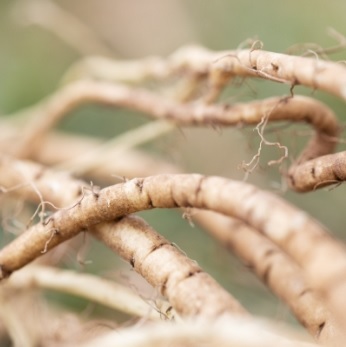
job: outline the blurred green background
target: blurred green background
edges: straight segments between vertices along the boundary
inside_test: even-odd
[[[328,35],[328,28],[332,27],[346,36],[346,1],[336,0],[328,2],[320,0],[283,2],[271,0],[254,1],[246,0],[221,0],[217,1],[195,0],[145,0],[141,1],[101,0],[54,1],[65,11],[85,24],[95,34],[114,57],[122,59],[139,58],[151,55],[167,55],[183,45],[197,43],[216,50],[234,49],[247,39],[260,39],[268,51],[285,52],[292,46],[299,43],[314,43],[324,48],[337,44],[336,40]],[[29,1],[18,2],[1,0],[0,5],[0,113],[5,116],[39,101],[57,88],[64,73],[71,65],[82,57],[81,52],[72,45],[58,37],[59,33],[31,23],[42,21],[47,15],[43,2]],[[150,211],[142,214],[156,229],[177,244],[238,298],[251,312],[279,320],[291,319],[287,309],[272,296],[245,268],[197,227],[193,228],[175,211]],[[244,173],[236,168],[243,160],[249,161],[256,151],[259,139],[251,129],[245,131],[228,129],[218,132],[212,129],[185,129],[182,134],[177,132],[165,139],[160,139],[148,149],[164,153],[166,158],[184,167],[191,172],[220,175],[243,180]],[[63,129],[99,137],[108,138],[143,123],[145,119],[140,115],[120,110],[113,111],[93,106],[77,110],[59,126]],[[341,186],[333,190],[323,190],[303,195],[290,192],[281,193],[284,197],[317,218],[341,238],[345,238],[343,209],[345,188]],[[93,243],[87,257],[93,261],[84,270],[105,274],[129,271],[127,267],[101,245]],[[278,168],[266,166],[266,160],[280,157],[278,151],[265,148],[259,169],[249,177],[249,181],[268,190],[276,191],[281,184]],[[233,92],[239,100],[248,100],[289,93],[289,87],[263,81],[250,81],[251,89],[245,85],[241,91],[230,88],[224,98],[231,98]],[[329,104],[343,122],[345,106],[343,101],[316,91],[313,96]],[[291,148],[292,135],[297,127],[283,128],[280,140]],[[66,301],[78,310],[84,310],[88,303],[63,296]],[[293,156],[305,142],[306,137],[296,137],[293,142]],[[345,50],[329,57],[334,60],[346,60]],[[60,29],[68,34],[73,32],[73,27],[62,24]],[[295,92],[310,95],[311,91],[296,87]],[[97,47],[90,47],[88,54],[101,54]],[[78,267],[76,258],[72,255],[68,265]],[[94,312],[101,315],[107,314],[101,308],[95,307]],[[85,42],[79,37],[78,42],[83,47]],[[54,300],[59,300],[63,297],[54,295]]]

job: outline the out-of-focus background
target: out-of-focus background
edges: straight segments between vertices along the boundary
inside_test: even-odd
[[[0,114],[7,116],[42,99],[58,88],[62,76],[71,65],[86,55],[105,55],[120,59],[131,59],[155,55],[166,56],[184,45],[197,43],[215,50],[234,49],[252,39],[262,40],[265,50],[305,54],[310,46],[296,47],[302,43],[313,43],[324,48],[339,44],[335,37],[330,35],[331,28],[346,36],[346,2],[341,0],[327,2],[322,0],[284,2],[269,0],[256,1],[244,0],[221,0],[217,1],[189,0],[147,0],[143,1],[99,0],[21,1],[0,0]],[[242,265],[197,227],[192,228],[179,211],[151,211],[142,214],[156,229],[174,242],[237,297],[251,312],[280,320],[292,320],[286,308]],[[242,161],[249,161],[256,152],[259,140],[251,128],[247,130],[231,129],[185,129],[158,140],[147,149],[163,154],[165,158],[191,172],[219,175],[242,180],[245,173],[237,168]],[[266,149],[261,159],[261,166],[247,180],[267,190],[277,191],[284,197],[313,215],[340,237],[346,239],[344,227],[345,217],[343,211],[345,188],[341,186],[333,190],[322,190],[304,195],[288,192],[281,192],[281,179],[277,167],[267,167],[266,161],[280,157],[281,153],[274,149]],[[146,117],[123,110],[111,110],[100,107],[84,107],[70,114],[58,127],[67,131],[108,138],[144,123]],[[128,267],[103,247],[93,242],[86,256],[93,263],[85,265],[84,270],[106,275],[113,274],[125,278],[133,276]],[[226,101],[244,101],[289,93],[289,87],[265,81],[250,81],[240,89],[232,88],[224,95]],[[279,140],[290,148],[290,155],[294,156],[307,139],[295,126],[286,126],[280,131]],[[113,315],[101,308],[66,296],[47,294],[57,301],[62,300],[79,312],[90,311],[97,315]],[[343,102],[319,92],[313,92],[315,97],[327,103],[343,121],[345,106]],[[77,36],[73,26],[75,22],[82,23],[94,36],[95,44],[89,44],[90,36]],[[342,51],[328,57],[333,60],[346,60],[346,50]],[[74,253],[67,261],[68,266],[79,267]],[[312,95],[311,91],[297,87],[294,92]],[[64,16],[57,16],[55,4]]]

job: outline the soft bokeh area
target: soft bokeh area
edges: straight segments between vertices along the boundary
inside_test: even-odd
[[[146,0],[142,1],[104,0],[16,1],[0,0],[0,114],[6,117],[45,98],[62,84],[62,78],[70,66],[85,56],[98,55],[122,59],[136,59],[153,55],[166,56],[185,45],[198,44],[220,51],[249,46],[249,42],[260,40],[266,50],[314,55],[313,49],[317,47],[330,47],[338,44],[337,33],[346,34],[346,2],[341,0],[328,1],[316,0],[312,1],[232,0],[209,1],[203,0]],[[176,244],[232,293],[250,312],[282,321],[293,320],[288,311],[248,270],[201,230],[182,217],[182,212],[162,210],[140,213],[159,232]],[[241,180],[246,176],[239,166],[243,161],[249,162],[258,149],[259,137],[252,129],[189,129],[177,130],[142,147],[191,172],[218,175]],[[268,160],[277,159],[282,155],[277,149],[265,148],[261,157],[261,165],[249,176],[248,181],[268,190],[276,192],[314,216],[342,238],[346,239],[344,224],[345,187],[342,185],[332,190],[325,189],[304,195],[284,191],[278,166],[267,167]],[[68,116],[58,127],[65,130],[107,139],[147,122],[142,115],[124,110],[92,106],[80,108]],[[64,262],[67,266],[118,278],[137,285],[137,280],[127,265],[95,241],[91,240],[83,257],[89,261],[82,267],[77,260],[78,246]],[[275,95],[288,95],[290,87],[266,81],[248,81],[237,87],[233,85],[224,92],[223,99],[228,102],[247,101]],[[267,136],[288,145],[290,160],[294,158],[311,134],[307,128],[287,125]],[[108,317],[114,313],[83,301],[48,293],[56,301],[63,300],[80,312]],[[342,121],[345,109],[344,103],[321,92],[315,92],[314,96],[328,104]],[[333,60],[346,60],[346,49],[329,56]],[[298,87],[294,92],[310,95],[311,91]]]

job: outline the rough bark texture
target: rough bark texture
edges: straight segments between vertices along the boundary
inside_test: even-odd
[[[22,136],[18,143],[13,149],[19,157],[33,157],[35,152],[39,151],[39,147],[43,145],[45,134],[63,117],[68,115],[70,111],[81,104],[93,102],[108,105],[125,107],[136,110],[155,118],[168,120],[180,126],[194,125],[203,126],[227,126],[252,125],[259,124],[263,118],[269,121],[279,121],[306,122],[311,124],[316,130],[316,134],[310,141],[303,152],[292,167],[289,174],[291,187],[298,190],[304,190],[305,177],[299,174],[299,164],[307,161],[334,152],[339,131],[339,126],[336,118],[331,110],[321,103],[313,99],[301,96],[289,97],[282,98],[278,97],[244,104],[224,105],[206,105],[199,103],[182,104],[178,102],[170,101],[144,90],[138,90],[124,86],[103,82],[80,81],[66,87],[41,105],[37,106],[35,118]]]
[[[208,227],[209,232],[253,268],[255,272],[272,291],[287,303],[298,318],[317,340],[328,344],[346,339],[342,329],[346,326],[344,296],[346,288],[346,254],[344,245],[332,238],[322,226],[304,213],[272,194],[264,192],[248,184],[217,177],[197,175],[160,175],[135,179],[102,189],[73,179],[65,174],[46,170],[35,164],[2,156],[0,162],[0,186],[2,194],[13,194],[32,201],[39,201],[43,213],[49,205],[59,210],[50,216],[41,215],[41,222],[30,228],[0,251],[0,281],[51,249],[83,231],[90,231],[125,259],[169,300],[179,313],[186,317],[198,317],[211,320],[232,313],[246,315],[245,310],[207,274],[143,221],[128,214],[154,208],[194,208],[208,210],[195,218]],[[262,131],[267,122],[276,121],[304,122],[312,125],[316,133],[290,168],[287,175],[291,189],[303,192],[346,180],[345,152],[333,154],[340,131],[338,121],[330,109],[314,99],[294,95],[294,86],[299,85],[324,91],[346,100],[346,68],[340,64],[315,59],[291,56],[264,51],[254,46],[248,50],[214,52],[198,47],[188,47],[178,51],[166,59],[156,58],[139,61],[123,62],[101,59],[85,61],[87,71],[98,80],[82,80],[70,83],[43,102],[15,117],[11,121],[28,119],[29,125],[18,135],[14,134],[12,125],[0,137],[0,147],[9,154],[54,163],[67,158],[54,151],[61,139],[52,137],[49,132],[56,123],[80,105],[92,103],[135,110],[157,119],[164,119],[179,126],[233,126],[258,124],[259,135],[265,143]],[[260,78],[291,85],[291,95],[242,104],[214,104],[227,84],[236,76]],[[184,76],[185,87],[170,98],[163,98],[159,91],[152,92],[119,84],[123,82],[163,81],[169,77]],[[152,166],[148,172],[176,172],[174,167],[166,166],[162,163],[154,167],[148,157],[140,156],[141,163]],[[98,168],[94,166],[83,171],[95,175],[109,174],[109,169]],[[5,310],[3,320],[8,323],[12,316],[5,318],[6,303],[0,293]],[[104,153],[103,161],[113,154]],[[53,145],[53,150],[45,147],[45,143]]]
[[[225,314],[246,314],[245,309],[228,293],[223,289],[193,261],[189,259],[179,250],[156,232],[140,219],[135,217],[127,217],[120,221],[113,221],[118,218],[128,213],[112,217],[109,222],[96,225],[90,224],[84,228],[80,229],[80,222],[68,231],[72,224],[65,229],[68,233],[73,232],[66,239],[53,221],[54,226],[49,226],[56,217],[49,217],[47,225],[39,223],[23,234],[18,238],[23,238],[21,245],[9,245],[12,255],[8,254],[15,262],[11,265],[18,266],[22,261],[27,262],[32,255],[28,248],[36,247],[36,256],[32,260],[47,252],[51,248],[52,242],[56,245],[72,237],[81,231],[92,229],[95,235],[133,266],[135,270],[139,273],[163,295],[168,298],[175,310],[184,317],[196,317],[202,319],[214,319]],[[3,158],[3,163],[7,170],[3,170],[0,179],[2,186],[12,186],[19,182],[29,182],[33,185],[28,184],[19,190],[22,196],[34,201],[38,201],[37,190],[41,193],[40,197],[60,206],[72,206],[62,208],[58,213],[64,213],[83,207],[78,207],[86,197],[81,197],[81,193],[76,200],[75,191],[81,191],[82,181],[74,180],[65,175],[56,174],[54,179],[54,172],[46,170],[38,165],[14,160],[7,158]],[[69,188],[71,195],[64,195],[57,194],[53,187],[60,191],[60,185],[65,183]],[[6,264],[6,259],[0,262],[3,276],[12,271]],[[98,201],[98,191],[91,191],[92,196]],[[40,249],[40,243],[44,241],[44,247]]]
[[[254,269],[256,273],[273,291],[277,295],[288,304],[296,316],[319,341],[327,340],[334,329],[334,324],[320,297],[310,285],[297,265],[276,246],[266,238],[258,234],[256,230],[249,227],[242,223],[212,212],[200,211],[194,215],[194,219],[203,225],[211,234],[229,247],[247,264]],[[64,197],[46,188],[62,185],[69,186],[71,192],[79,190],[83,182],[61,174],[50,171],[30,162],[18,161],[8,158],[3,158],[3,169],[0,176],[0,183],[10,186],[14,186],[21,182],[30,181],[42,194],[42,198],[61,206],[68,205],[73,206],[74,194]],[[102,227],[96,226],[99,235],[106,239],[108,235],[116,234],[121,236],[116,223],[104,223]],[[35,202],[40,200],[32,186],[27,185],[18,190],[14,190],[13,193],[20,194]],[[108,242],[113,247],[128,247],[126,242],[123,243],[115,237],[108,236]],[[49,246],[52,236],[45,241],[44,247]],[[126,259],[130,262],[134,261],[128,254]],[[13,253],[12,258],[17,256]],[[152,283],[161,287],[157,283]],[[21,257],[22,253],[17,255]]]
[[[91,232],[132,265],[136,271],[140,274],[154,287],[159,289],[162,295],[166,297],[179,314],[185,317],[194,317],[202,319],[216,319],[230,313],[245,314],[245,310],[205,272],[200,268],[196,262],[189,259],[175,246],[157,233],[139,217],[130,216],[122,219],[116,223],[110,224],[100,224],[90,228]]]
[[[84,197],[80,202],[70,209],[59,211],[49,218],[46,225],[41,224],[34,226],[3,249],[0,253],[0,263],[2,268],[3,276],[23,266],[40,255],[43,250],[49,249],[102,221],[111,221],[117,218],[137,211],[154,208],[193,207],[208,209],[234,217],[246,222],[259,230],[288,253],[307,273],[315,286],[334,299],[334,295],[339,295],[339,290],[344,284],[342,280],[346,271],[346,257],[344,248],[330,237],[322,227],[305,214],[286,203],[274,195],[260,191],[251,185],[216,177],[206,177],[199,175],[164,175],[150,177],[143,179],[134,179],[122,184],[115,185]],[[333,259],[333,262],[326,262],[326,259]]]

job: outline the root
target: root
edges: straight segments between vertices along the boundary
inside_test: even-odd
[[[187,126],[203,126],[221,130],[226,126],[255,125],[260,141],[258,150],[249,163],[242,163],[247,175],[258,166],[263,146],[274,146],[283,152],[279,159],[269,161],[268,165],[281,165],[288,156],[288,147],[279,141],[269,141],[264,133],[268,123],[284,121],[308,123],[314,130],[312,137],[299,156],[284,175],[293,190],[304,192],[332,185],[338,186],[346,180],[346,152],[334,153],[342,127],[331,109],[314,99],[297,95],[295,86],[302,85],[313,90],[322,90],[346,100],[346,68],[339,63],[324,61],[320,58],[345,47],[346,37],[334,32],[339,44],[326,49],[310,46],[302,48],[312,57],[300,57],[264,51],[262,41],[252,41],[249,48],[223,52],[213,52],[200,47],[185,47],[165,59],[157,57],[137,61],[123,62],[100,58],[89,58],[76,65],[72,73],[87,74],[97,79],[74,79],[39,104],[12,116],[4,125],[0,146],[3,153],[0,158],[0,193],[39,203],[28,224],[39,218],[38,222],[0,250],[0,281],[81,232],[89,232],[122,257],[158,291],[169,300],[168,308],[153,310],[155,318],[171,318],[171,309],[183,318],[221,323],[224,318],[229,324],[232,315],[249,316],[245,309],[181,250],[132,213],[159,208],[182,208],[184,217],[193,227],[193,220],[206,225],[209,232],[247,264],[268,287],[289,306],[298,319],[318,342],[328,344],[342,338],[345,322],[346,253],[342,244],[333,238],[327,230],[305,213],[272,194],[264,192],[249,184],[213,176],[193,174],[171,174],[180,170],[173,166],[151,160],[146,156],[129,149],[175,129]],[[89,103],[138,111],[157,121],[102,144],[66,136],[67,142],[51,132],[55,125],[76,108]],[[111,284],[66,272],[56,272],[56,279],[50,270],[37,268],[34,275],[16,273],[7,281],[1,281],[0,298],[2,303],[7,286],[20,291],[31,286],[54,287],[67,292],[74,291],[62,280],[70,275],[79,295],[87,297],[82,284],[100,286],[91,299],[110,306],[122,305],[104,297],[111,289]],[[226,86],[236,78],[258,78],[288,85],[290,95],[245,103],[216,103]],[[119,176],[126,177],[122,182],[102,189],[72,177],[24,160],[32,158],[81,174],[103,175],[108,182]],[[138,163],[128,175],[117,166],[125,149],[130,153],[126,158]],[[54,30],[54,16],[77,23],[58,8],[52,7],[52,25],[41,19],[40,24]],[[23,343],[15,334],[16,329],[27,331],[21,326],[15,327],[0,309],[1,315],[16,343]],[[123,310],[145,318],[140,323],[153,315],[144,316],[142,307],[137,311],[124,305]],[[29,126],[19,132],[17,122],[26,118]],[[167,89],[166,80],[182,77],[176,85]],[[78,142],[84,144],[74,160],[73,145]],[[76,256],[81,263],[84,244]],[[150,92],[144,84],[155,81]],[[160,171],[169,174],[146,175]],[[133,81],[137,86],[125,85]],[[83,25],[76,26],[83,31]]]
[[[257,153],[251,160],[249,163],[242,163],[241,167],[245,170],[246,174],[252,173],[255,169],[257,166],[259,162],[263,144],[269,146],[275,146],[279,148],[280,149],[284,150],[284,155],[277,160],[272,160],[268,162],[269,167],[270,166],[278,164],[278,165],[282,163],[284,159],[288,158],[288,149],[287,147],[282,145],[278,142],[271,142],[265,139],[264,135],[263,134],[265,130],[266,125],[267,125],[270,114],[263,116],[260,122],[256,127],[255,129],[257,132],[261,140],[259,146]]]
[[[206,226],[212,235],[223,242],[226,242],[244,262],[253,266],[259,277],[265,279],[267,285],[290,306],[299,319],[309,330],[314,336],[318,336],[319,327],[321,321],[326,322],[324,333],[318,338],[323,340],[325,336],[329,336],[329,331],[333,330],[333,324],[329,319],[328,314],[317,294],[311,289],[309,295],[301,295],[305,290],[306,286],[305,282],[304,275],[299,273],[297,266],[293,263],[277,248],[275,252],[275,257],[265,257],[266,249],[275,249],[275,238],[272,243],[264,238],[263,239],[244,225],[233,222],[227,218],[213,214],[211,215],[201,211],[197,213],[189,207],[188,210],[190,217]],[[97,230],[97,234],[105,240],[106,244],[120,252],[125,252],[123,247],[128,247],[127,238],[128,232],[124,231],[124,228],[116,224],[108,224],[104,223],[103,226],[91,226],[92,230]],[[171,190],[167,184],[167,178],[170,176],[162,176],[163,182],[160,186],[160,178],[157,177],[157,188],[160,193],[161,199],[163,198],[162,194],[165,192],[168,205],[162,205],[167,207],[179,205],[183,206],[196,204],[184,197],[178,198],[179,194],[175,189]],[[194,185],[192,179],[188,175],[184,176],[176,176],[176,181],[181,187],[188,197],[190,190],[192,195],[199,191],[198,195],[203,196],[201,189],[202,179],[195,177],[196,181]],[[134,257],[134,250],[124,253],[124,257],[144,275],[144,268],[138,268],[139,264],[143,263],[142,259]],[[13,248],[12,257],[7,258],[13,260],[16,256],[23,257],[22,253],[15,255],[18,249],[24,248],[26,249],[30,248],[23,239],[18,239],[13,242],[20,242]],[[101,207],[101,210],[106,210],[112,208],[113,204],[110,196],[105,199],[102,198],[103,192],[101,189],[98,193],[97,205],[102,201],[106,204],[106,208]],[[53,175],[47,172],[41,177],[50,177],[49,181],[45,181],[41,179],[36,183],[41,190],[46,192],[45,185],[52,184]],[[52,240],[49,242],[39,239],[37,232],[33,232],[33,238],[28,238],[36,244],[43,242],[45,248],[52,247]],[[294,220],[285,209],[282,211],[286,219],[281,222],[289,229],[288,221]],[[70,214],[74,210],[81,210],[79,205],[75,204],[74,208],[60,210],[56,213]],[[214,190],[218,185],[225,196],[228,196],[223,183],[219,185],[215,183],[210,183],[210,189]],[[122,192],[124,186],[131,186],[134,181],[129,180],[115,186]],[[265,275],[266,264],[270,264],[273,260],[272,270],[269,275]],[[94,195],[86,196],[83,195],[83,204],[86,203],[85,199],[89,199],[95,203]],[[152,284],[158,286],[163,290],[168,285],[162,286],[162,282],[155,280]],[[120,232],[124,233],[125,240],[121,241],[118,236],[113,235],[115,232],[119,235]],[[272,206],[276,206],[280,209],[277,202],[273,203],[268,201],[268,205],[273,213]],[[69,182],[65,183],[72,188],[72,183],[79,187],[80,181]],[[135,183],[136,190],[140,185],[142,191],[146,185],[137,183]],[[242,211],[243,209],[236,200],[233,204]],[[161,245],[165,243],[155,235],[154,239],[158,239],[157,243]],[[4,263],[4,256],[5,252],[0,253],[0,261]],[[28,165],[28,176],[31,169],[36,172],[36,168]],[[208,208],[207,203],[201,201],[200,203],[203,208]],[[221,206],[226,207],[227,204],[217,198]],[[248,248],[250,240],[253,240],[255,246]],[[244,203],[248,200],[239,196],[240,201]],[[140,198],[147,200],[143,191],[142,192]],[[118,202],[115,206],[121,206],[120,202],[117,198],[113,201]],[[263,198],[259,196],[258,200],[263,206]],[[261,226],[264,223],[258,220],[257,227]],[[56,226],[56,215],[53,215],[54,219],[54,225]],[[238,193],[244,190],[239,185]],[[126,198],[126,204],[130,207],[128,198]],[[252,248],[257,249],[258,253],[251,251]],[[35,195],[31,195],[32,200],[38,197]],[[235,228],[239,228],[242,230],[236,233]],[[82,216],[88,216],[82,211],[80,211]],[[283,240],[280,245],[288,245]],[[183,177],[187,179],[186,186],[184,183]],[[131,201],[138,200],[134,195]],[[174,200],[170,196],[174,191]],[[148,246],[151,249],[156,249],[157,247]],[[184,187],[188,187],[188,191],[184,191]],[[298,280],[301,286],[296,285]],[[128,191],[131,198],[131,194],[128,189],[124,191]],[[40,256],[39,252],[34,257]],[[311,300],[316,303],[311,305]],[[141,230],[138,236],[143,234]],[[293,284],[287,287],[287,283]],[[137,245],[139,242],[132,241]],[[124,220],[123,225],[127,225]],[[84,225],[84,223],[79,223],[79,225]],[[138,232],[133,230],[133,234]],[[265,218],[265,212],[262,217]],[[149,203],[150,207],[153,202]],[[111,215],[113,220],[114,214]],[[234,230],[230,233],[231,228]],[[57,179],[61,178],[57,175]],[[59,203],[58,199],[55,203]],[[165,201],[161,200],[161,204]],[[59,237],[63,237],[60,233]],[[12,174],[13,177],[17,176]]]
[[[0,262],[7,270],[11,272],[23,266],[40,255],[40,251],[46,246],[49,249],[79,233],[83,229],[90,228],[100,222],[111,221],[117,218],[137,211],[159,207],[193,207],[207,209],[234,217],[247,223],[264,234],[294,259],[306,272],[315,285],[332,297],[337,289],[344,284],[341,280],[346,272],[342,264],[346,264],[346,257],[342,246],[330,237],[320,225],[298,210],[284,202],[276,196],[261,192],[252,186],[247,184],[214,177],[205,177],[198,175],[164,175],[155,176],[140,180],[136,179],[101,190],[97,199],[93,195],[85,197],[81,204],[74,208],[67,211],[61,210],[54,214],[54,226],[59,232],[59,238],[54,238],[47,244],[47,231],[52,227],[39,225],[34,226],[3,249],[0,253]],[[326,259],[334,260],[326,264]],[[323,262],[323,272],[319,265]],[[26,251],[18,253],[20,249]],[[299,232],[304,228],[304,233]],[[131,260],[135,267],[135,261]]]
[[[101,82],[81,81],[69,86],[56,94],[44,105],[39,105],[36,116],[27,132],[19,142],[17,154],[23,157],[30,156],[39,149],[40,144],[48,130],[70,110],[80,104],[92,101],[108,105],[128,107],[145,113],[154,118],[167,120],[181,126],[196,125],[229,126],[259,124],[264,114],[270,114],[268,121],[279,121],[288,120],[298,122],[308,122],[316,128],[316,134],[311,140],[295,163],[294,168],[304,162],[333,152],[336,144],[333,138],[337,138],[339,131],[339,125],[332,111],[319,102],[309,98],[296,96],[291,98],[270,98],[266,100],[244,104],[226,105],[205,105],[197,103],[180,104],[176,102],[165,100],[153,94],[143,90],[136,90],[123,86]],[[274,145],[284,150],[285,154],[278,160],[279,164],[288,156],[287,148],[278,143],[273,143],[266,140],[260,130],[258,130],[262,137],[261,144]],[[93,168],[87,159],[85,169]],[[250,164],[256,163],[259,156],[259,152]],[[168,129],[171,129],[171,125],[167,124]],[[97,163],[103,159],[97,159]]]
[[[91,233],[120,255],[124,259],[133,264],[135,270],[139,273],[155,288],[160,288],[161,293],[166,297],[178,313],[183,317],[199,317],[205,319],[214,319],[228,313],[245,314],[245,310],[223,290],[216,283],[210,276],[203,272],[197,264],[189,259],[175,247],[157,233],[138,217],[129,216],[112,225],[98,225],[91,228]],[[156,268],[160,266],[160,271]],[[142,247],[138,248],[139,243]]]

